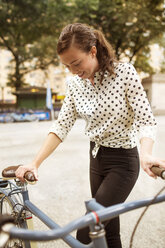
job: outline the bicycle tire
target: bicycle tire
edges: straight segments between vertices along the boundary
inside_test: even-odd
[[[3,189],[3,194],[1,190],[0,193],[0,213],[3,214],[8,214],[14,217],[14,221],[16,226],[19,227],[24,228],[28,225],[26,225],[26,220],[23,218],[22,217],[21,210],[22,212],[22,204],[20,201],[18,193],[17,192],[17,196],[13,195],[10,195],[9,197],[10,190],[6,189]],[[29,245],[27,246],[24,241],[16,239],[14,239],[8,241],[4,248],[25,248],[30,247]]]

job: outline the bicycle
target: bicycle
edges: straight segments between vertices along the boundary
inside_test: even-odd
[[[71,222],[68,225],[61,227],[57,224],[38,208],[31,202],[30,203],[27,187],[27,183],[34,183],[35,181],[33,174],[28,171],[25,175],[26,183],[21,183],[15,176],[15,171],[18,166],[9,167],[2,172],[3,178],[0,179],[0,214],[8,214],[13,217],[13,222],[10,218],[5,222],[9,222],[8,224],[2,223],[1,231],[0,247],[11,248],[11,247],[30,248],[36,247],[36,242],[31,241],[47,241],[62,238],[71,248],[107,248],[107,246],[103,222],[119,215],[135,209],[165,201],[165,193],[152,198],[118,204],[105,208],[93,199],[85,202],[87,213],[86,215]],[[82,244],[72,236],[69,233],[73,231],[88,226],[90,227],[90,233],[91,243],[87,245]],[[36,216],[52,230],[46,231],[34,231],[32,227],[32,215]],[[165,179],[165,169],[153,166],[152,171],[163,179]],[[11,181],[14,179],[15,183]],[[14,225],[10,223],[14,222]]]

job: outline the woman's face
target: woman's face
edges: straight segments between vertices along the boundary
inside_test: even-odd
[[[94,76],[95,72],[99,70],[99,66],[98,61],[96,57],[97,50],[95,46],[92,47],[90,52],[87,53],[73,46],[70,48],[60,55],[59,54],[61,62],[70,70],[68,71],[73,72],[71,73],[76,74],[80,77],[84,79],[92,79]]]

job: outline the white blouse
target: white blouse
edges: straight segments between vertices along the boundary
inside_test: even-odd
[[[65,99],[57,120],[53,124],[49,131],[54,133],[63,141],[79,116],[86,120],[85,133],[91,141],[95,142],[95,146],[92,152],[94,158],[96,156],[100,145],[107,147],[118,148],[134,148],[137,144],[137,134],[139,134],[139,140],[143,137],[148,137],[155,140],[156,132],[156,122],[151,110],[150,105],[147,99],[146,94],[141,83],[138,75],[133,65],[126,63],[117,63],[115,66],[115,71],[116,75],[110,75],[109,72],[105,72],[103,81],[100,83],[101,72],[97,72],[94,77],[94,87],[88,79],[82,79],[76,75],[69,81]]]

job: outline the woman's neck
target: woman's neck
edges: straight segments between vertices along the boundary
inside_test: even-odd
[[[98,66],[96,70],[93,74],[92,76],[91,74],[91,77],[89,79],[93,86],[94,86],[94,79],[95,73],[99,71],[99,67]]]

